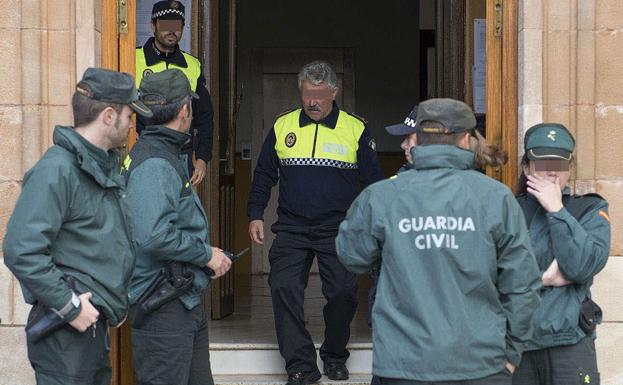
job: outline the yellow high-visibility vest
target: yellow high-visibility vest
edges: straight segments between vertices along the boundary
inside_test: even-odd
[[[357,169],[357,153],[359,146],[359,140],[365,128],[364,122],[349,114],[340,110],[335,128],[327,127],[321,124],[316,125],[313,121],[303,127],[299,127],[299,117],[302,109],[296,109],[278,117],[274,125],[276,141],[275,148],[278,157],[282,165],[310,165],[334,167],[348,169]]]
[[[182,67],[172,63],[167,64],[165,61],[161,61],[151,66],[147,65],[144,52],[142,47],[136,49],[136,73],[135,80],[137,89],[139,88],[141,80],[144,76],[152,73],[164,71],[165,69],[174,68],[181,70],[185,74],[189,81],[193,92],[196,92],[198,79],[201,74],[201,65],[199,60],[193,56],[185,52],[181,51],[188,66],[186,67]]]

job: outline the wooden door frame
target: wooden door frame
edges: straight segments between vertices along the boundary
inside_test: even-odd
[[[102,48],[101,67],[129,73],[135,75],[135,53],[136,23],[131,22],[127,24],[128,32],[119,35],[117,24],[117,12],[118,0],[101,0],[102,29],[101,34]],[[111,385],[129,385],[134,383],[134,374],[131,350],[130,326],[127,322],[119,328],[110,328],[110,337],[111,345],[110,356],[112,371]],[[124,0],[127,4],[127,20],[136,20],[136,0]],[[128,139],[128,145],[131,146],[135,140],[135,133],[131,132]]]
[[[518,6],[516,0],[487,0],[487,43],[487,114],[486,119],[487,141],[499,146],[509,154],[509,161],[505,166],[498,169],[487,168],[487,175],[496,178],[511,188],[512,192],[517,192],[519,170],[518,147]]]

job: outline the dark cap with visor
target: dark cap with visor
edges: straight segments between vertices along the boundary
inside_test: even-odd
[[[197,99],[200,97],[192,90],[189,81],[185,74],[180,69],[168,69],[163,71],[154,73],[143,78],[139,88],[141,100],[147,105],[165,105],[177,102],[188,96]]]
[[[99,68],[88,68],[84,73],[82,78],[76,86],[76,91],[81,94],[91,99],[112,104],[126,104],[136,112],[141,115],[147,117],[152,117],[152,112],[139,99],[139,97],[134,80],[129,74],[100,68]]]
[[[561,124],[555,123],[542,123],[531,127],[526,133],[524,139],[524,150],[529,160],[563,160],[570,161],[575,147],[575,141],[573,137],[566,127]]]
[[[151,19],[154,20],[185,20],[185,8],[183,4],[179,1],[175,0],[165,0],[157,2],[153,5]]]
[[[471,109],[464,103],[457,100],[444,98],[428,99],[416,106],[402,124],[393,125],[385,128],[391,135],[408,135],[416,132],[449,134],[458,133],[471,130],[476,126],[476,119]],[[422,122],[433,121],[438,123],[444,127],[428,127],[422,124]]]

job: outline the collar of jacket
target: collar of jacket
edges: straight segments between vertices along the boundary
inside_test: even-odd
[[[428,145],[424,146],[416,146],[411,149],[411,153],[413,161],[413,166],[415,170],[444,168],[452,168],[462,170],[473,169],[474,157],[474,153],[452,145]]]
[[[339,114],[339,109],[336,102],[334,100],[332,110],[328,116],[321,120],[317,122],[313,120],[305,113],[305,109],[302,107],[299,118],[299,127],[303,127],[309,124],[317,124],[315,123],[321,124],[329,128],[335,129]]]
[[[122,185],[121,178],[117,172],[119,163],[117,155],[115,151],[111,150],[107,152],[92,144],[75,131],[73,127],[60,126],[56,126],[53,135],[53,143],[67,150],[75,156],[80,168],[85,172],[93,177],[96,182],[103,188],[116,187]]]
[[[191,134],[185,133],[171,129],[163,125],[153,125],[145,127],[141,133],[140,138],[146,139],[154,139],[168,147],[171,150],[179,153],[182,147],[191,140]]]
[[[169,63],[174,64],[180,67],[186,68],[188,65],[181,50],[177,44],[173,53],[169,53],[163,52],[158,49],[155,44],[155,37],[150,37],[142,48],[144,53],[147,66],[153,66],[161,61],[165,61]]]

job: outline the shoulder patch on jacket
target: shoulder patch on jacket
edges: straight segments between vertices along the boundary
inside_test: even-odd
[[[606,199],[597,194],[592,193],[590,194],[569,196],[563,197],[563,204],[569,213],[578,220],[590,211],[594,209]]]
[[[603,218],[609,223],[610,223],[610,220],[608,215],[604,210],[600,210],[599,213],[599,215]]]
[[[360,116],[355,114],[356,113],[346,112],[350,115],[361,121],[364,125],[367,125],[368,123],[368,121],[364,118]]]

